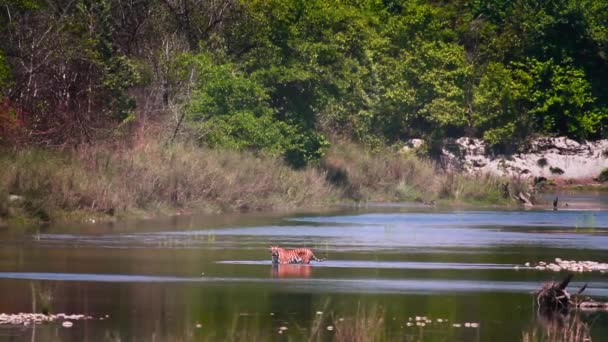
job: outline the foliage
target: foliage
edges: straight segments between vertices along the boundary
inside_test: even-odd
[[[5,57],[4,53],[0,48],[0,94],[3,94],[4,90],[10,85],[11,73]]]
[[[608,182],[608,168],[604,168],[606,169],[603,169],[598,177],[598,180],[601,182]]]
[[[485,131],[484,137],[490,144],[506,144],[514,141],[513,136],[520,140],[534,132],[565,135],[580,139],[598,135],[605,119],[604,113],[593,108],[594,99],[591,94],[590,85],[584,77],[582,70],[576,69],[569,65],[557,65],[551,60],[543,62],[529,59],[524,62],[512,63],[507,68],[500,64],[490,64],[482,77],[475,95],[474,105],[476,109],[475,124],[478,128]]]
[[[16,112],[23,114],[22,140],[43,145],[72,144],[104,138],[127,122],[144,123],[150,118],[158,119],[173,106],[186,108],[185,125],[199,142],[213,146],[284,155],[296,167],[321,159],[329,136],[351,139],[376,147],[413,138],[426,138],[430,153],[439,149],[444,138],[467,136],[485,138],[493,147],[512,150],[534,134],[563,135],[579,140],[608,137],[608,23],[608,3],[598,0],[529,2],[524,0],[466,1],[378,0],[236,0],[66,1],[0,0],[2,51],[0,55],[0,87]]]
[[[215,147],[240,150],[263,151],[270,154],[283,154],[291,165],[301,167],[309,163],[319,161],[329,144],[322,135],[305,129],[293,120],[278,120],[275,115],[276,111],[271,105],[268,90],[262,83],[229,63],[216,64],[208,53],[200,53],[195,55],[186,56],[185,63],[186,70],[193,70],[196,78],[192,95],[187,108],[187,119],[190,126],[195,132],[199,140]]]

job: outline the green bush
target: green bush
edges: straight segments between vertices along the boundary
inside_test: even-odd
[[[294,132],[294,128],[283,122],[275,120],[269,115],[265,115],[257,117],[252,113],[248,111],[241,111],[239,112],[234,112],[230,115],[224,115],[212,117],[207,121],[203,123],[199,126],[199,130],[209,130],[202,139],[212,147],[228,148],[238,150],[264,151],[273,154],[280,154],[290,147],[291,143],[290,139]]]
[[[275,155],[283,155],[293,167],[302,167],[320,159],[329,145],[324,136],[320,133],[304,129],[290,121],[280,120],[276,117],[276,110],[271,106],[269,90],[252,75],[245,73],[231,63],[216,64],[209,53],[200,53],[186,56],[183,68],[195,70],[196,79],[192,96],[187,107],[187,124],[193,130],[200,141],[213,147],[260,151]]]
[[[290,147],[285,151],[285,157],[287,162],[294,167],[299,168],[319,161],[323,157],[330,146],[329,141],[321,134],[314,132],[309,132],[302,134],[298,134],[292,142]]]
[[[598,180],[601,182],[607,182],[608,180],[608,168],[606,168],[602,170],[598,177]]]
[[[564,172],[561,168],[557,167],[550,167],[549,169],[552,174],[556,175],[560,175],[564,174]]]

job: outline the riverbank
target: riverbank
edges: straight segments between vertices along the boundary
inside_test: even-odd
[[[464,137],[446,143],[441,156],[442,162],[449,167],[468,173],[490,173],[498,176],[545,179],[552,186],[576,189],[578,187],[589,189],[608,189],[608,139],[578,142],[566,137],[540,137],[527,142],[527,147],[516,153],[506,155],[493,152],[484,140]]]
[[[505,179],[495,176],[444,172],[431,161],[409,153],[403,153],[387,148],[372,151],[351,143],[335,143],[318,165],[296,170],[287,166],[281,158],[253,153],[206,149],[190,144],[179,143],[169,146],[148,139],[127,148],[114,146],[86,146],[70,150],[35,149],[31,148],[3,152],[0,157],[0,218],[4,225],[19,225],[49,222],[78,221],[196,212],[216,213],[242,211],[270,211],[320,207],[339,203],[409,201],[431,204],[444,203],[509,204],[511,199],[504,198],[501,183]]]

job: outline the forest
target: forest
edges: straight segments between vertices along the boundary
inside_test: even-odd
[[[193,140],[205,146],[258,151],[283,156],[295,167],[320,159],[331,139],[342,138],[373,146],[394,144],[413,137],[429,140],[429,153],[440,146],[443,137],[479,136],[499,150],[511,151],[533,135],[563,135],[580,140],[608,136],[608,2],[596,0],[569,1],[485,0],[469,1],[371,0],[100,0],[1,0],[0,5],[0,94],[0,143],[5,146],[72,146],[128,137],[136,125],[158,124],[172,136]]]

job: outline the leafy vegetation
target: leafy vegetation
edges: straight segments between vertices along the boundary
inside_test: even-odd
[[[327,137],[339,136],[377,146],[410,138],[426,138],[432,147],[443,138],[466,135],[482,137],[498,148],[511,149],[533,134],[559,134],[578,139],[599,138],[608,135],[608,89],[605,80],[608,75],[608,5],[602,0],[531,2],[521,0],[465,1],[438,2],[424,1],[231,0],[73,1],[3,0],[0,4],[0,38],[5,42],[0,53],[0,86],[5,104],[0,115],[5,144],[32,143],[47,145],[77,144],[125,134],[125,126],[136,126],[151,119],[185,130],[190,138],[204,145],[241,150],[260,151],[286,156],[296,167],[319,160],[327,148]],[[174,121],[168,121],[170,108],[180,108]]]
[[[608,168],[605,169],[604,168],[598,177],[598,180],[601,182],[608,182]]]

